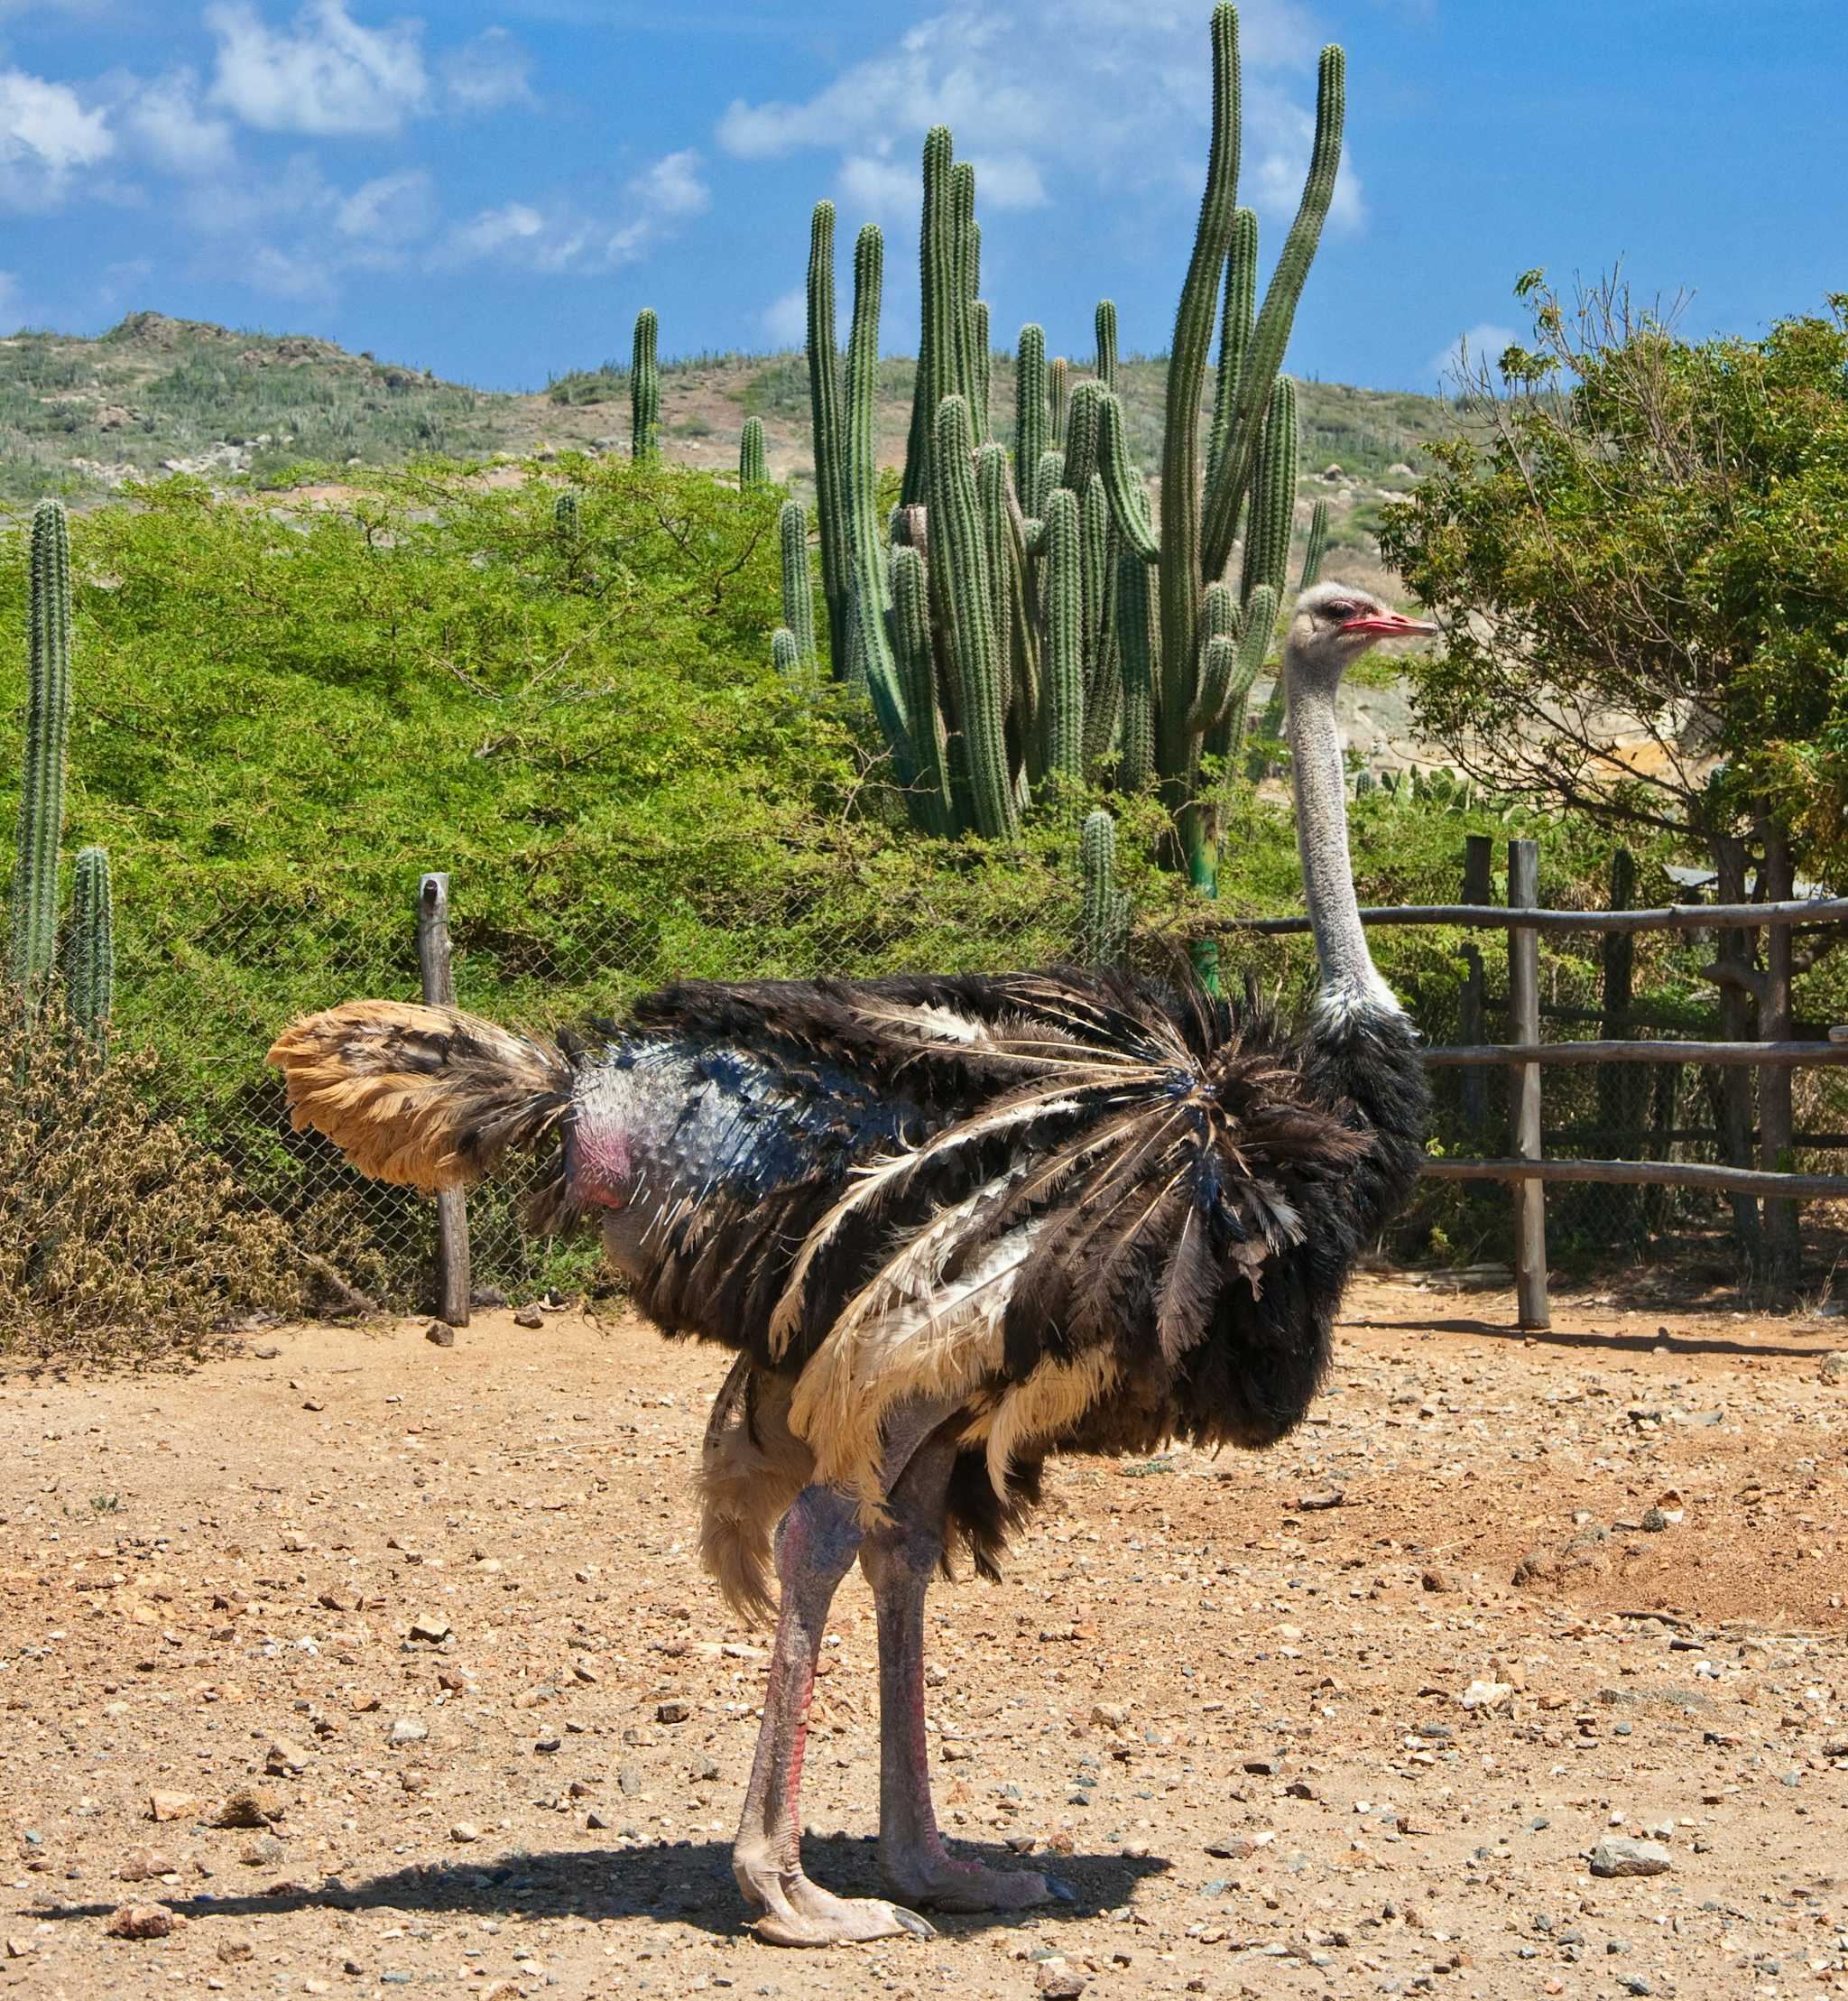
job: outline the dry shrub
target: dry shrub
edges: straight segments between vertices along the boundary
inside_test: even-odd
[[[299,1311],[301,1287],[286,1238],[276,1218],[250,1203],[220,1162],[152,1105],[147,1093],[156,1062],[145,1053],[117,1053],[107,1063],[52,1005],[30,1017],[17,995],[0,996],[0,1351],[139,1360],[199,1349],[227,1316]]]

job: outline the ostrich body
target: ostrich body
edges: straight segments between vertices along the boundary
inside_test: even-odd
[[[296,1024],[275,1044],[297,1122],[328,1133],[365,1172],[428,1189],[460,1185],[511,1147],[558,1138],[539,1223],[594,1216],[642,1311],[665,1330],[719,1341],[737,1353],[709,1420],[701,1459],[702,1555],[735,1607],[766,1613],[773,1569],[781,1597],[762,1727],[734,1861],[761,1935],[782,1944],[824,1944],[930,1929],[912,1907],[1011,1910],[1071,1894],[1039,1872],[993,1870],[947,1853],[931,1810],[923,1718],[922,1603],[931,1575],[959,1545],[990,1575],[1007,1533],[1037,1500],[1042,1463],[1054,1451],[1146,1452],[1169,1438],[1262,1448],[1298,1422],[1328,1366],[1332,1325],[1354,1255],[1406,1200],[1416,1175],[1427,1102],[1413,1032],[1371,961],[1353,894],[1334,694],[1344,668],[1379,638],[1429,632],[1360,591],[1325,582],[1298,600],[1285,654],[1299,846],[1321,977],[1306,1031],[1292,1042],[1197,991],[1178,995],[1127,976],[1081,973],[678,986],[638,1002],[625,1023],[559,1047],[445,1010],[359,1001]],[[834,1590],[857,1559],[875,1595],[881,1690],[880,1865],[896,1900],[836,1898],[801,1870],[798,1791],[811,1681]]]

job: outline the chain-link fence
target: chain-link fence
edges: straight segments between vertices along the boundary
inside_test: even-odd
[[[319,1135],[291,1132],[279,1081],[263,1053],[288,1018],[361,996],[418,997],[416,878],[364,920],[281,901],[236,906],[189,936],[125,905],[118,950],[118,1025],[123,1039],[157,1051],[164,1106],[225,1162],[247,1198],[277,1214],[331,1302],[347,1287],[382,1304],[417,1310],[430,1305],[435,1241],[434,1203],[356,1175]],[[617,1014],[632,995],[679,977],[866,976],[907,969],[996,971],[1069,959],[1080,920],[1074,872],[1026,861],[1023,894],[999,903],[989,889],[966,898],[953,875],[871,896],[853,868],[796,904],[728,913],[664,908],[645,919],[588,908],[543,930],[498,928],[472,907],[467,874],[452,878],[450,915],[457,1005],[498,1020],[545,1027]],[[1723,1159],[1720,1072],[1696,1064],[1549,1067],[1543,1089],[1548,1154],[1692,1162]],[[1374,931],[1374,952],[1430,1045],[1508,1041],[1506,952],[1493,933]],[[1566,1268],[1708,1237],[1723,1257],[1732,1215],[1725,1197],[1688,1190],[1583,1185],[1553,1190],[1548,1205],[1551,1255]],[[520,1162],[469,1197],[475,1286],[514,1298],[594,1281],[596,1246],[529,1240],[517,1224],[527,1165]],[[1467,1261],[1504,1259],[1509,1249],[1507,1190],[1493,1184],[1428,1183],[1396,1249]],[[1591,1039],[1610,1033],[1609,971],[1598,937],[1545,935],[1540,951],[1543,1031],[1549,1039]],[[1436,1143],[1452,1156],[1507,1152],[1510,1073],[1495,1069],[1434,1071]],[[1697,1039],[1715,1033],[1710,1003],[1675,998],[1677,940],[1639,940],[1631,998],[1617,1033]],[[1307,992],[1314,962],[1307,939],[1245,938],[1234,931],[1220,940],[1226,984],[1291,1005]],[[1829,1171],[1848,1142],[1848,1075],[1827,1069],[1797,1075],[1797,1166]],[[1145,922],[1131,948],[1138,964],[1171,973],[1188,948],[1183,920]]]

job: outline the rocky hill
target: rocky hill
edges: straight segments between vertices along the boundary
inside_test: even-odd
[[[471,459],[565,449],[626,449],[629,426],[627,373],[616,365],[564,375],[541,393],[483,392],[307,336],[255,334],[141,311],[95,339],[28,331],[0,340],[0,502],[23,503],[51,491],[80,502],[166,470],[288,484],[294,468],[397,464],[421,456]],[[1379,503],[1409,483],[1424,442],[1455,427],[1455,412],[1441,399],[1305,382],[1299,395],[1305,427],[1306,488],[1331,500],[1335,547],[1371,556]],[[744,419],[753,412],[764,422],[772,475],[803,488],[809,478],[807,366],[800,354],[703,356],[664,365],[661,404],[663,452],[680,463],[733,467]],[[1159,459],[1163,360],[1127,360],[1122,381],[1132,450],[1150,466]],[[901,459],[914,371],[909,359],[886,362],[881,385],[882,444],[890,462]],[[1010,359],[996,356],[992,398],[1003,436],[1012,422]]]

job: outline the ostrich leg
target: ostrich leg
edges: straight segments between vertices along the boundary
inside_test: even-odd
[[[923,1605],[929,1582],[943,1556],[947,1493],[957,1448],[954,1436],[940,1431],[920,1448],[889,1496],[892,1522],[867,1537],[859,1555],[875,1598],[881,1686],[881,1777],[880,1863],[888,1885],[897,1895],[944,1910],[967,1912],[1018,1909],[1074,1896],[1068,1886],[1035,1871],[993,1869],[948,1854],[937,1826],[930,1793],[924,1718]]]
[[[814,1673],[829,1607],[864,1539],[853,1497],[818,1484],[802,1490],[779,1528],[775,1551],[781,1607],[764,1697],[763,1718],[733,1858],[734,1874],[746,1900],[762,1913],[753,1928],[769,1942],[794,1946],[824,1946],[908,1933],[931,1937],[930,1924],[913,1912],[881,1899],[840,1899],[808,1880],[800,1865],[799,1794]],[[920,1443],[949,1413],[939,1403],[908,1406],[887,1425],[884,1480],[889,1494]]]

